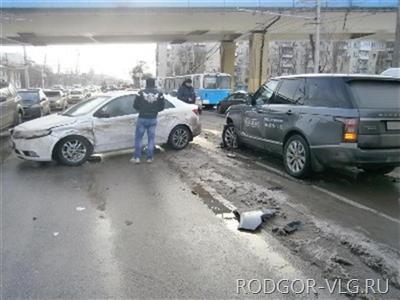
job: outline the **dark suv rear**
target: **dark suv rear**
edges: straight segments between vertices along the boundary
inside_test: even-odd
[[[400,164],[400,79],[379,76],[314,74],[312,75],[299,75],[274,78],[262,86],[251,98],[251,103],[233,106],[229,109],[223,135],[223,143],[229,147],[236,147],[242,143],[282,154],[286,171],[294,177],[304,177],[314,170],[320,170],[325,166],[356,166],[369,172],[388,173]]]

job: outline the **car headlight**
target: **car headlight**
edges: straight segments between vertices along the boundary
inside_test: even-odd
[[[52,131],[50,129],[46,129],[44,130],[26,131],[22,131],[14,130],[12,137],[15,139],[31,139],[40,138],[51,134]]]
[[[61,99],[60,99],[56,101],[57,104],[61,104]]]

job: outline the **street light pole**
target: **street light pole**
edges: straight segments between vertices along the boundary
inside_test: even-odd
[[[315,48],[314,69],[314,73],[319,73],[320,55],[320,34],[321,14],[321,7],[320,0],[316,0],[317,7],[316,22],[316,31]]]

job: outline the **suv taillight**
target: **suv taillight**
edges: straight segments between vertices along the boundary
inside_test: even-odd
[[[343,133],[343,141],[345,142],[352,143],[357,142],[358,132],[358,119],[356,118],[336,118],[334,119],[344,124]]]

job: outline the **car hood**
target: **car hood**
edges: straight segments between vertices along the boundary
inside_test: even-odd
[[[43,117],[26,122],[17,126],[17,127],[14,128],[19,131],[28,130],[30,131],[35,130],[43,130],[72,124],[76,122],[78,118],[66,116],[58,114],[54,114],[47,116]]]

